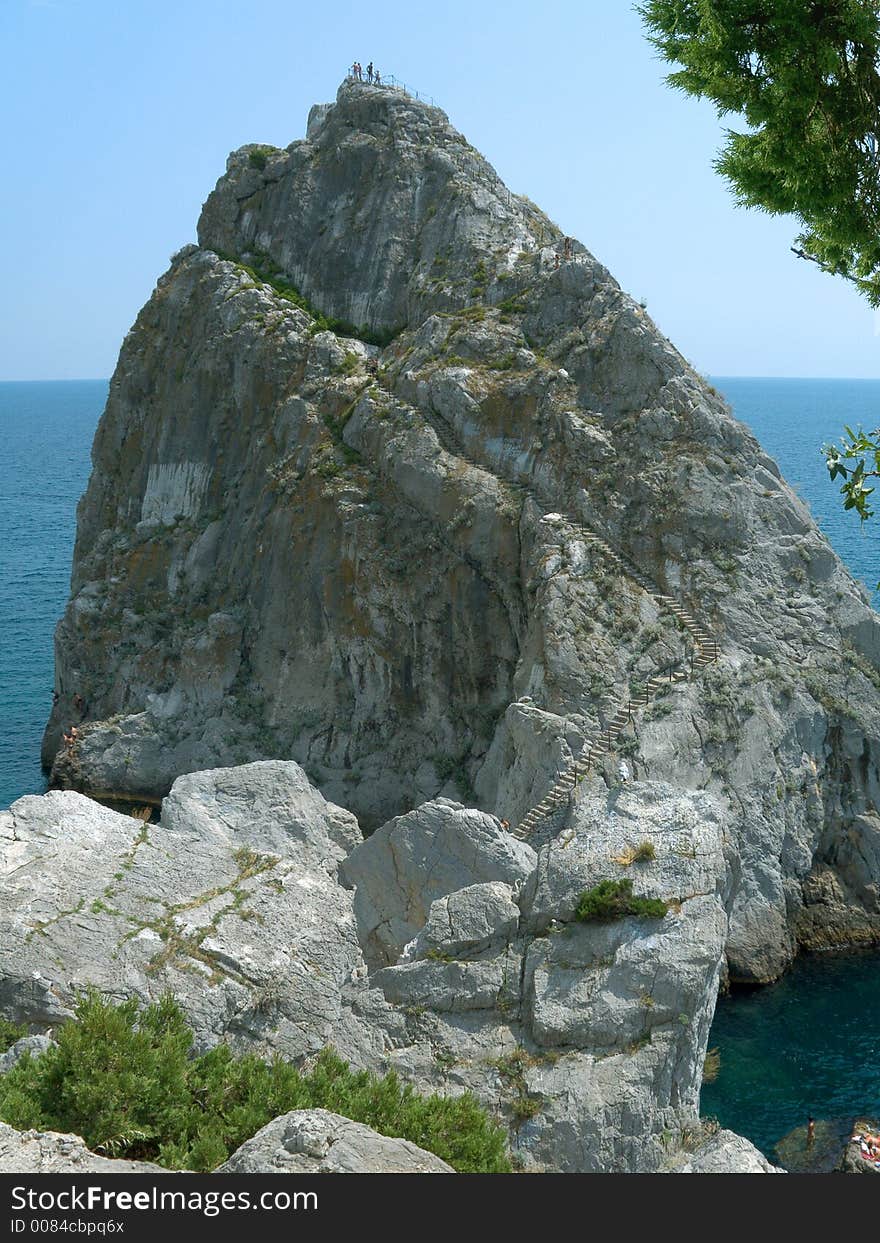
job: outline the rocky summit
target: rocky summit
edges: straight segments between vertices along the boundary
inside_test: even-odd
[[[880,754],[880,625],[865,596],[756,440],[594,257],[524,197],[513,194],[442,113],[394,89],[346,81],[333,104],[312,108],[306,137],[283,150],[252,144],[234,152],[200,216],[198,242],[179,251],[125,340],[93,449],[94,472],[79,509],[70,601],[56,633],[56,700],[43,745],[55,792],[16,804],[0,823],[8,896],[0,997],[4,1010],[42,1030],[68,1015],[74,983],[145,997],[172,986],[204,1045],[223,1038],[305,1059],[327,1042],[368,1068],[395,1067],[417,1084],[454,1092],[470,1088],[508,1121],[514,1149],[524,1167],[573,1170],[719,1168],[738,1145],[726,1139],[689,1164],[681,1155],[702,1143],[697,1113],[703,1055],[719,983],[773,981],[800,950],[880,942],[880,825],[875,808]],[[583,922],[582,893],[623,879],[667,914]],[[160,826],[141,825],[75,794],[163,803]]]

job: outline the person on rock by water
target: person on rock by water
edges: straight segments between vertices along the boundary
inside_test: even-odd
[[[808,1119],[806,1144],[807,1142],[807,1147],[811,1147],[815,1140],[815,1120],[811,1115]]]
[[[372,62],[369,62],[366,70],[368,83],[373,83],[373,66]]]

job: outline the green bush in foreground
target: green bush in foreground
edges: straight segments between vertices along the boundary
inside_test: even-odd
[[[75,1019],[59,1029],[57,1046],[34,1060],[27,1056],[0,1080],[0,1117],[16,1128],[49,1129],[81,1135],[89,1147],[112,1156],[155,1161],[171,1169],[211,1170],[271,1119],[292,1109],[324,1108],[365,1124],[385,1135],[405,1138],[445,1159],[459,1172],[506,1172],[510,1169],[502,1128],[493,1123],[471,1095],[454,1098],[420,1096],[391,1073],[382,1078],[352,1070],[330,1050],[323,1051],[307,1075],[279,1059],[267,1063],[252,1055],[236,1056],[224,1045],[191,1057],[192,1034],[177,1004],[168,996],[139,1012],[134,999],[116,1007],[93,992],[79,998]]]
[[[631,879],[615,880],[608,879],[600,882],[592,888],[580,894],[575,914],[577,919],[584,922],[619,919],[628,916],[663,918],[668,912],[668,904],[661,899],[634,897],[632,893],[633,883]]]
[[[26,1026],[12,1023],[4,1019],[0,1018],[0,1053],[6,1052],[9,1048],[19,1040],[28,1034],[28,1030]]]

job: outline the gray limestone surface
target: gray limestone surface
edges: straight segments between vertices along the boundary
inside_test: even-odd
[[[202,210],[197,243],[179,251],[125,340],[94,446],[94,471],[80,507],[70,601],[56,634],[57,700],[42,752],[57,784],[100,794],[161,797],[182,773],[267,758],[295,758],[333,802],[355,811],[367,832],[442,796],[516,822],[658,668],[689,659],[694,642],[658,595],[679,600],[718,647],[718,662],[637,711],[618,742],[635,774],[724,799],[728,834],[738,860],[726,953],[731,980],[772,981],[799,950],[880,941],[880,821],[877,814],[880,626],[863,593],[754,438],[579,241],[566,253],[560,230],[527,199],[513,194],[442,113],[395,90],[346,81],[332,104],[313,110],[306,138],[280,150],[251,144],[235,152]],[[641,577],[607,558],[591,533],[625,555]],[[78,720],[79,741],[66,747],[60,733]]]
[[[48,1035],[28,1035],[14,1042],[4,1053],[0,1054],[0,1074],[4,1074],[16,1066],[26,1054],[31,1058],[36,1058],[50,1048],[54,1047],[55,1042]]]
[[[785,1173],[786,1171],[773,1165],[745,1138],[727,1130],[720,1130],[671,1172],[681,1174],[693,1174],[697,1173],[722,1174]]]
[[[124,342],[93,448],[93,474],[79,508],[70,598],[56,633],[56,702],[44,736],[43,759],[57,790],[0,814],[6,900],[0,910],[0,1010],[46,1028],[68,1017],[75,988],[88,981],[115,996],[177,992],[203,1045],[220,1039],[301,1059],[331,1041],[357,1065],[398,1069],[420,1087],[474,1092],[501,1112],[524,1168],[656,1170],[695,1122],[702,1062],[719,979],[761,984],[778,978],[799,950],[880,943],[880,627],[877,615],[770,457],[604,267],[524,197],[512,194],[443,113],[396,90],[344,82],[334,103],[312,110],[306,137],[281,150],[250,144],[233,153],[201,213],[197,243],[177,252]],[[671,907],[665,919],[582,925],[574,916],[580,889],[623,876]],[[517,825],[624,708],[630,716],[611,747],[526,844],[503,832],[501,817]],[[71,791],[165,801],[159,827],[108,812]],[[653,676],[675,665],[688,675],[647,695]],[[645,838],[655,845],[654,859],[630,858]]]
[[[0,816],[0,1014],[42,1033],[71,1019],[77,992],[91,986],[111,999],[154,1000],[170,989],[184,1010],[199,1050],[218,1043],[307,1066],[318,1050],[331,1045],[352,1065],[381,1074],[392,1069],[421,1092],[472,1092],[508,1130],[512,1154],[524,1170],[658,1170],[697,1127],[700,1077],[723,959],[730,891],[720,800],[705,792],[683,793],[665,783],[633,783],[618,795],[582,797],[572,828],[535,849],[512,838],[493,817],[440,800],[431,801],[359,843],[353,817],[324,799],[294,762],[272,761],[181,776],[165,801],[159,825],[120,814],[70,790],[25,797]],[[581,924],[575,916],[578,893],[602,878],[632,878],[635,892],[668,902],[667,916]],[[371,900],[381,894],[384,926],[397,932],[372,959],[376,929],[357,907],[362,883]],[[254,1160],[279,1160],[275,1139],[256,1145]],[[653,859],[631,862],[631,845],[650,839]]]
[[[31,1130],[21,1133],[0,1120],[0,1174],[25,1173],[29,1174],[104,1173],[114,1174],[165,1173],[162,1167],[151,1163],[107,1158],[88,1150],[81,1138],[75,1135]]]
[[[292,1111],[276,1118],[242,1145],[216,1172],[245,1174],[270,1173],[454,1173],[452,1167],[433,1154],[406,1140],[384,1136],[366,1126],[322,1109]]]

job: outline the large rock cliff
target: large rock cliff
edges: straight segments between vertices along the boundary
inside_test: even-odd
[[[179,251],[125,341],[94,446],[94,471],[80,511],[70,600],[57,634],[57,702],[46,732],[44,758],[57,783],[89,791],[161,797],[180,773],[267,757],[296,758],[326,795],[372,828],[438,797],[452,797],[519,822],[569,762],[609,727],[608,744],[544,836],[593,816],[621,750],[638,776],[710,801],[728,862],[708,885],[698,958],[709,989],[718,966],[706,967],[720,924],[730,977],[759,982],[779,975],[798,948],[880,940],[880,822],[875,811],[880,750],[880,627],[864,596],[760,446],[601,265],[524,198],[512,195],[442,113],[393,90],[346,82],[333,105],[313,109],[306,138],[283,150],[252,146],[236,151],[201,214],[198,244]],[[414,969],[387,964],[387,986],[401,991]],[[554,1033],[568,1022],[547,1004],[540,1022]],[[655,673],[674,664],[679,672],[660,697]],[[72,722],[79,738],[60,742]]]

